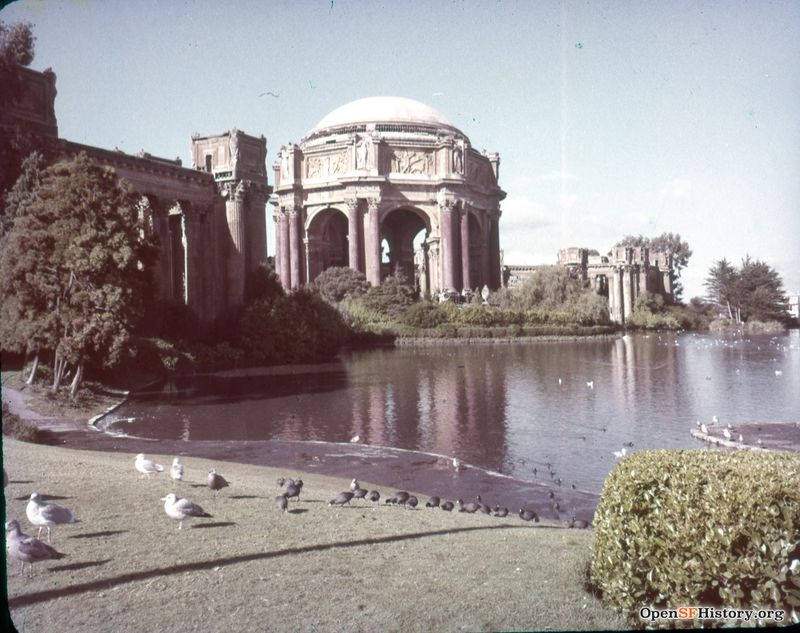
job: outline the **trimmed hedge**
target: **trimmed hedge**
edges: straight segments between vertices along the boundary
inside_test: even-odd
[[[657,450],[638,452],[622,460],[606,479],[594,521],[595,538],[591,558],[591,579],[608,604],[626,613],[634,624],[644,625],[637,614],[640,607],[671,608],[696,605],[738,608],[784,609],[789,617],[797,617],[800,607],[800,455],[780,452],[762,453],[740,451],[714,452],[706,450]],[[675,620],[663,625],[676,626]]]

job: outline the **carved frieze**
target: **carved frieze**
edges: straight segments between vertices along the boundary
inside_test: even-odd
[[[434,173],[433,164],[433,153],[426,151],[407,149],[393,149],[391,155],[391,172],[395,173],[416,174],[425,174],[429,175]]]
[[[319,178],[342,174],[347,171],[349,155],[347,149],[333,154],[310,156],[306,159],[306,178]]]

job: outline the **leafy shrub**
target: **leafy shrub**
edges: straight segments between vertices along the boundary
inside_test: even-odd
[[[10,411],[7,403],[2,403],[2,434],[22,441],[34,443],[41,443],[45,440],[47,433],[43,431],[33,424],[22,419],[17,415]]]
[[[459,309],[450,303],[434,303],[427,301],[420,301],[407,307],[402,316],[402,322],[407,325],[418,328],[430,328],[435,327],[443,323],[450,322]]]
[[[259,301],[271,302],[278,297],[285,295],[283,288],[279,279],[272,268],[265,265],[260,265],[249,273],[245,281],[245,303],[249,304]]]
[[[346,329],[339,312],[316,293],[300,290],[290,295],[279,297],[270,303],[255,303],[245,310],[240,325],[242,345],[248,359],[258,362],[274,362],[281,363],[314,361],[329,358],[338,352],[346,336]]]
[[[346,298],[357,298],[363,296],[371,287],[364,274],[348,267],[331,267],[319,274],[313,282],[313,287],[327,300],[335,304]]]
[[[688,605],[721,606],[736,608],[775,608],[790,611],[800,605],[800,456],[788,453],[714,452],[698,450],[660,450],[639,452],[621,461],[606,480],[594,521],[595,538],[591,558],[591,579],[608,603],[627,614],[636,624],[639,607],[671,608]]]
[[[416,292],[402,273],[399,270],[396,274],[386,277],[380,285],[371,287],[363,297],[364,305],[368,308],[384,314],[393,319],[399,319],[408,306],[416,302]]]
[[[676,330],[681,328],[681,324],[672,314],[664,313],[655,314],[643,309],[635,310],[627,323],[635,328]]]

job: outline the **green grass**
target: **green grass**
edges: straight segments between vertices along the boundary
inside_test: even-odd
[[[356,502],[353,507],[329,508],[326,502],[350,483],[344,480],[304,473],[302,501],[290,503],[291,514],[274,509],[277,475],[298,476],[271,468],[186,458],[186,481],[174,487],[165,473],[143,480],[133,468],[133,455],[81,451],[29,444],[5,438],[2,455],[12,483],[5,490],[7,520],[17,517],[26,533],[36,535],[24,514],[28,496],[36,490],[72,510],[82,522],[53,529],[53,545],[69,558],[37,564],[33,578],[19,577],[17,561],[8,561],[8,592],[12,618],[19,632],[184,630],[227,631],[467,631],[625,628],[624,620],[583,590],[592,537],[592,532],[490,517]],[[186,523],[182,531],[165,515],[160,497],[171,491],[192,498],[214,516]],[[212,465],[232,483],[216,497],[201,484]],[[155,455],[168,467],[172,457]]]

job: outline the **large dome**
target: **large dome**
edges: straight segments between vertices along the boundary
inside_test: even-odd
[[[327,129],[344,126],[371,123],[383,123],[418,124],[436,126],[454,127],[445,116],[433,108],[418,101],[402,97],[377,96],[360,99],[346,104],[337,108],[325,116],[308,135]]]

